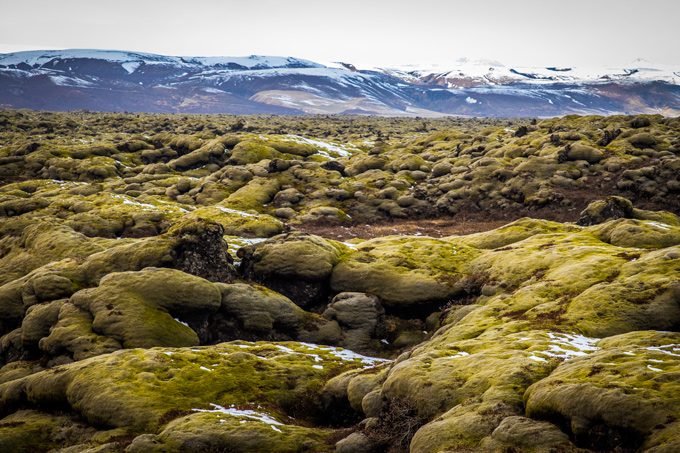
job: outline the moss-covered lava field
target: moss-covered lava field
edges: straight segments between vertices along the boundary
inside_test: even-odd
[[[678,452],[680,443],[680,119],[657,116],[566,117],[550,119],[436,119],[323,116],[261,116],[58,113],[0,110],[0,451],[7,452],[393,452]]]

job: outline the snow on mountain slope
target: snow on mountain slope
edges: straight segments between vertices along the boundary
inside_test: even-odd
[[[632,113],[636,112],[674,114],[680,113],[680,69],[637,60],[626,68],[510,67],[496,61],[461,59],[445,65],[358,68],[345,62],[323,64],[291,57],[262,56],[232,57],[181,57],[122,51],[72,49],[19,52],[0,55],[0,107],[19,107],[61,110],[79,109],[209,113],[360,114],[426,116],[439,115],[496,116],[551,116],[572,113]]]
[[[181,65],[183,64],[180,58],[150,54],[110,50],[68,49],[66,50],[42,50],[18,52],[5,54],[0,54],[0,65],[7,66],[25,64],[32,67],[40,67],[48,64],[55,59],[65,60],[70,59],[94,59],[117,63],[136,62],[143,62],[147,64],[158,64]]]
[[[91,59],[123,64],[132,69],[134,64],[157,65],[168,65],[185,68],[198,67],[232,67],[236,69],[257,69],[295,67],[324,67],[314,62],[290,57],[262,56],[253,55],[244,57],[185,57],[167,56],[145,53],[108,50],[74,49],[66,50],[43,50],[19,52],[4,54],[0,54],[0,65],[8,66],[24,64],[33,67],[49,66],[49,62],[56,60]],[[129,74],[135,70],[128,70]]]
[[[625,67],[579,67],[557,66],[540,67],[506,66],[496,61],[484,60],[470,60],[463,58],[449,65],[406,65],[387,68],[366,68],[366,69],[383,72],[400,78],[411,83],[435,84],[455,88],[485,85],[501,85],[521,82],[544,83],[569,82],[578,83],[591,83],[611,81],[624,81],[643,82],[662,81],[673,84],[680,84],[680,67],[654,64],[641,59],[635,60]]]

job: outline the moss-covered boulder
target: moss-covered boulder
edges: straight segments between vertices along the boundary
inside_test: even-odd
[[[269,203],[280,189],[280,184],[278,180],[272,178],[256,177],[240,188],[228,196],[223,204],[225,207],[242,210],[257,209]]]
[[[283,232],[284,226],[282,222],[269,215],[250,212],[225,207],[218,205],[213,206],[201,207],[191,212],[190,217],[209,219],[218,223],[223,227],[225,235],[254,238],[270,237],[279,234]]]
[[[249,140],[244,140],[237,144],[231,152],[230,160],[237,165],[253,164],[266,159],[283,158],[283,154],[267,144],[268,143]]]
[[[239,250],[242,257],[241,269],[244,274],[261,282],[267,286],[285,295],[302,307],[320,303],[327,292],[328,280],[335,266],[348,250],[346,246],[335,241],[327,240],[317,236],[294,232],[276,236],[264,242]]]
[[[304,311],[286,297],[263,286],[239,283],[217,285],[221,292],[221,301],[220,312],[206,329],[206,341],[255,338],[264,339],[297,339],[307,327],[320,323],[320,319],[311,314]]]
[[[39,349],[50,357],[65,357],[69,360],[81,360],[86,358],[108,353],[122,348],[120,341],[93,331],[93,315],[87,310],[78,307],[71,303],[66,303],[61,306],[57,321],[50,327],[49,334],[39,340]]]
[[[56,450],[64,447],[89,441],[96,432],[96,430],[79,421],[76,417],[52,414],[31,410],[20,410],[0,420],[0,450],[8,452],[20,452],[24,453]]]
[[[148,268],[139,272],[112,273],[103,278],[98,287],[77,292],[70,300],[75,306],[92,314],[93,318],[92,326],[94,330],[108,337],[116,339],[126,348],[161,346],[191,346],[200,343],[196,334],[182,319],[190,319],[197,316],[206,317],[219,308],[221,302],[220,291],[215,285],[203,279],[172,269]]]
[[[650,451],[671,451],[680,445],[677,420],[680,413],[679,384],[677,377],[680,372],[679,334],[641,331],[613,337],[601,341],[598,345],[601,349],[585,357],[564,363],[544,379],[531,386],[525,394],[527,415],[533,418],[559,421],[578,446],[596,450],[639,449]]]
[[[353,253],[347,254],[333,269],[331,284],[334,291],[356,291],[376,295],[389,307],[407,308],[430,302],[441,304],[464,292],[464,268],[479,252],[475,249],[457,242],[427,238],[393,236],[365,241],[361,243]]]
[[[490,437],[484,439],[480,445],[481,450],[497,452],[517,450],[534,453],[556,451],[567,453],[584,451],[571,442],[568,435],[552,423],[536,420],[522,416],[510,416],[505,418],[492,433]]]
[[[665,223],[656,221],[648,221],[629,219],[622,219],[615,221],[592,227],[592,233],[604,242],[620,247],[653,249],[669,247],[680,244],[680,226]]]
[[[537,219],[527,218],[522,218],[495,229],[463,236],[457,239],[465,244],[478,249],[492,249],[501,248],[539,234],[562,233],[578,231],[578,227],[568,224]]]
[[[633,205],[631,201],[625,198],[616,196],[612,196],[604,200],[599,200],[589,204],[585,210],[581,213],[577,224],[587,226],[602,223],[608,220],[623,218],[633,218]]]
[[[569,144],[566,150],[566,155],[569,160],[583,160],[591,164],[597,163],[603,159],[604,155],[602,151],[587,145],[580,143]]]
[[[336,321],[343,331],[343,338],[340,344],[344,347],[356,351],[364,351],[375,349],[378,341],[383,339],[386,330],[385,325],[384,310],[377,297],[355,292],[345,292],[335,296],[323,314],[325,318]]]

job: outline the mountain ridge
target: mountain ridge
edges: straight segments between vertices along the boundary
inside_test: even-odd
[[[390,116],[557,116],[567,114],[659,113],[669,115],[680,114],[680,73],[669,66],[650,65],[646,62],[626,68],[575,68],[567,66],[532,67],[506,66],[498,62],[461,59],[448,66],[361,67],[348,62],[325,64],[294,57],[268,56],[225,57],[173,56],[113,50],[68,49],[28,51],[0,54],[0,107],[51,110],[143,111],[168,113],[367,114]]]

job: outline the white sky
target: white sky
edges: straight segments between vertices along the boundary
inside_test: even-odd
[[[321,62],[344,61],[365,65],[445,63],[462,57],[497,60],[505,64],[531,66],[548,65],[592,66],[624,65],[639,57],[654,63],[680,65],[680,0],[368,0],[68,0],[0,0],[0,53],[36,49],[91,48],[143,51],[170,55],[237,56],[254,54],[296,56]]]

